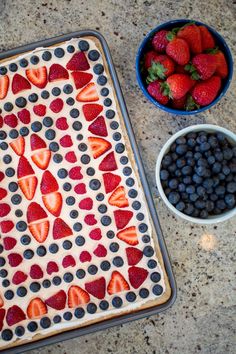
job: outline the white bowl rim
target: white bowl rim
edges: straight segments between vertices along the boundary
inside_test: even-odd
[[[195,218],[187,215],[177,210],[168,200],[163,190],[161,183],[160,176],[160,172],[161,162],[164,156],[167,152],[173,142],[179,137],[185,135],[190,132],[199,131],[215,131],[224,133],[228,138],[232,140],[236,143],[236,134],[225,128],[212,124],[199,124],[195,125],[192,125],[180,130],[169,138],[163,146],[157,158],[156,165],[156,171],[155,169],[156,177],[156,182],[159,193],[162,199],[170,210],[175,214],[183,219],[184,219],[193,223],[202,224],[208,225],[225,221],[236,215],[236,207],[233,209],[220,215],[209,217],[211,218],[205,219]]]

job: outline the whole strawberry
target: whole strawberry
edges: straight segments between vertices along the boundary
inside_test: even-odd
[[[156,62],[156,57],[157,59],[158,55],[155,51],[151,50],[153,51],[150,51],[145,54],[144,61],[144,65],[145,69],[147,69],[151,67],[153,62]]]
[[[225,57],[222,51],[218,50],[220,51],[217,51],[215,55],[214,55],[216,59],[216,71],[215,73],[221,77],[223,79],[225,79],[228,75],[228,65]]]
[[[157,55],[153,61],[151,66],[148,70],[148,74],[147,81],[148,83],[154,81],[158,79],[164,79],[174,73],[175,68],[175,64],[173,60],[166,55]]]
[[[194,87],[192,91],[192,96],[194,100],[198,105],[202,106],[206,106],[208,105],[216,98],[219,91],[221,87],[221,78],[218,76],[212,76],[210,79],[197,83]]]
[[[201,33],[199,27],[194,24],[187,24],[184,26],[178,31],[177,36],[179,38],[185,39],[188,44],[190,49],[190,51],[194,54],[198,54],[202,52],[202,48]]]
[[[162,92],[161,82],[157,80],[153,82],[152,82],[148,85],[147,89],[150,95],[154,98],[160,103],[163,105],[167,105],[169,101],[169,100],[168,96],[164,95]]]
[[[201,34],[202,50],[203,51],[207,50],[208,49],[213,49],[215,46],[215,41],[213,37],[209,31],[205,26],[198,26],[199,29]]]
[[[187,95],[184,95],[182,98],[178,99],[173,99],[171,103],[171,106],[175,109],[181,110],[185,109],[186,102],[187,98]]]
[[[192,62],[193,66],[186,66],[190,68],[190,72],[193,72],[192,77],[195,79],[199,79],[206,80],[210,78],[215,73],[216,69],[216,59],[214,55],[210,54],[197,54],[192,60]]]
[[[172,58],[177,64],[181,65],[185,65],[189,62],[190,58],[190,53],[188,44],[184,39],[175,37],[174,39],[169,42],[166,48],[166,52],[168,56]]]
[[[164,88],[163,93],[164,95],[168,95],[170,98],[178,100],[184,96],[188,93],[195,83],[195,81],[191,79],[192,78],[188,75],[184,74],[173,74],[167,78],[166,82],[162,84],[163,88]]]
[[[154,35],[154,36],[152,40],[152,45],[156,52],[157,51],[159,53],[165,53],[166,47],[169,41],[168,41],[167,37],[168,31],[166,30],[162,30],[158,32]]]

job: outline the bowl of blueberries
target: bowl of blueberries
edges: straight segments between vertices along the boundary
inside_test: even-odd
[[[160,196],[172,212],[186,220],[200,224],[211,224],[227,220],[236,214],[236,134],[220,126],[208,124],[192,125],[181,130],[172,136],[163,146],[157,159],[156,168],[156,181]]]

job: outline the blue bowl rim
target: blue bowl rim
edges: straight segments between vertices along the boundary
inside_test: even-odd
[[[136,57],[135,67],[136,71],[136,77],[139,85],[143,93],[154,105],[163,110],[171,114],[182,115],[191,115],[199,113],[209,109],[218,102],[219,102],[221,98],[225,95],[231,83],[233,75],[233,60],[231,52],[224,38],[213,28],[202,22],[196,20],[186,19],[174,19],[169,21],[164,22],[157,26],[148,33],[140,44]],[[140,71],[140,61],[142,53],[147,43],[154,34],[158,31],[165,28],[181,23],[186,23],[194,21],[198,25],[202,25],[206,26],[216,39],[221,43],[225,53],[229,68],[229,73],[223,89],[213,102],[208,105],[196,110],[190,111],[180,110],[176,110],[169,107],[163,105],[156,101],[148,92],[145,86],[144,86]]]

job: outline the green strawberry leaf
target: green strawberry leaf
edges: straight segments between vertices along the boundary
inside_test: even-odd
[[[206,48],[205,53],[210,54],[217,54],[219,52],[219,48],[216,46],[215,48],[207,49]]]
[[[165,82],[161,83],[160,84],[161,87],[162,93],[164,96],[168,96],[169,98],[173,98],[172,95],[169,85]]]
[[[148,69],[148,73],[147,82],[149,83],[158,79],[162,79],[164,80],[166,78],[165,73],[167,70],[161,63],[157,62],[152,62],[152,66]]]
[[[200,105],[199,105],[194,101],[192,96],[190,94],[187,98],[186,105],[186,111],[192,111],[196,109],[199,109],[200,107]]]

